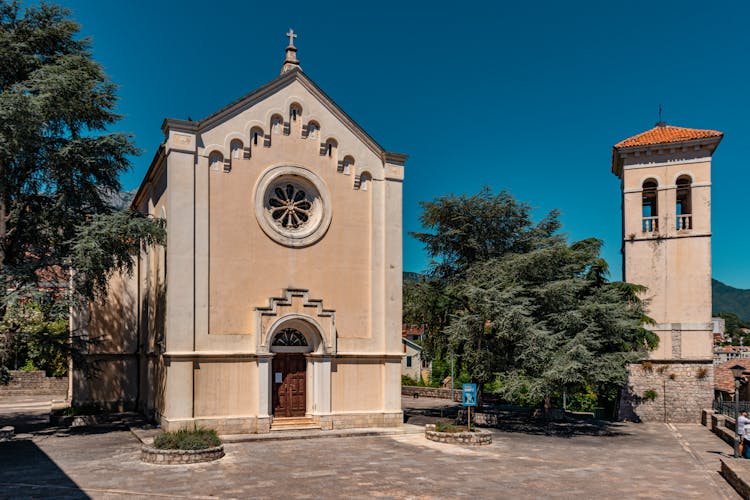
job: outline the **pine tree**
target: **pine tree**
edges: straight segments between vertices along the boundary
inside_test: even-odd
[[[40,291],[67,284],[72,266],[76,264],[77,291],[91,299],[96,293],[106,293],[105,279],[114,272],[131,269],[132,259],[143,243],[152,244],[164,240],[163,224],[131,211],[119,214],[109,201],[120,188],[119,176],[131,166],[129,158],[139,152],[128,134],[107,131],[121,117],[116,113],[117,89],[91,55],[89,39],[79,37],[79,27],[61,7],[47,4],[21,9],[19,2],[0,0],[0,320],[4,317],[9,304],[27,300]],[[85,248],[109,251],[111,255],[88,259]]]
[[[600,257],[601,241],[590,239],[570,244],[556,232],[560,227],[556,210],[534,225],[530,207],[503,191],[496,195],[484,189],[474,196],[448,196],[423,204],[422,223],[430,232],[414,234],[425,246],[433,261],[428,278],[424,282],[405,284],[404,313],[407,322],[428,324],[427,351],[433,358],[456,358],[459,366],[478,386],[480,397],[484,386],[500,377],[500,392],[505,398],[518,403],[549,406],[553,396],[566,386],[572,389],[595,388],[605,391],[624,383],[627,364],[636,360],[656,345],[658,338],[642,326],[649,321],[638,297],[643,287],[607,280],[607,263]]]

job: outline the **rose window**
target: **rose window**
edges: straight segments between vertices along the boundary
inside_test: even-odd
[[[302,227],[309,221],[312,211],[312,204],[304,190],[290,183],[284,185],[276,186],[269,198],[268,202],[271,215],[274,221],[282,227],[286,229],[296,229]]]
[[[261,228],[270,238],[283,245],[291,247],[303,247],[315,243],[327,232],[331,219],[331,206],[329,194],[324,182],[310,170],[296,166],[278,166],[267,170],[258,181],[255,194],[255,206],[256,216]]]

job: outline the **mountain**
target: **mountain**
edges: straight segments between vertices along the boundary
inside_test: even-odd
[[[735,314],[745,321],[750,321],[750,290],[738,289],[724,284],[718,280],[712,279],[713,312],[716,314],[722,312],[730,312]]]
[[[105,201],[113,208],[117,210],[121,210],[125,209],[129,207],[137,192],[137,188],[133,190],[124,192],[105,192],[103,197]]]

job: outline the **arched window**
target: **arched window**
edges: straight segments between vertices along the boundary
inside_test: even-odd
[[[648,179],[643,183],[642,190],[642,230],[645,232],[658,232],[658,183],[652,179]]]
[[[264,133],[261,128],[256,126],[251,129],[250,136],[251,152],[252,148],[263,145],[264,141]]]
[[[359,189],[363,191],[367,191],[370,187],[372,182],[372,178],[370,173],[368,172],[364,172],[360,175],[359,184]]]
[[[295,122],[301,117],[302,111],[302,106],[297,103],[295,103],[290,106],[290,121]]]
[[[683,175],[678,178],[676,182],[677,187],[676,194],[676,230],[686,230],[692,228],[692,211],[691,188],[691,180],[689,176]]]
[[[310,121],[307,127],[307,137],[311,139],[315,139],[318,137],[320,129],[320,125],[316,122],[314,121]]]
[[[277,134],[281,134],[284,126],[283,122],[283,118],[279,115],[272,115],[270,124],[271,128],[271,133],[275,135]]]
[[[354,164],[354,158],[351,156],[347,155],[343,160],[341,165],[340,172],[347,174],[347,175],[351,173],[351,170]]]
[[[211,170],[219,171],[223,169],[224,158],[222,153],[217,151],[213,151],[209,156],[209,166]]]
[[[243,149],[243,145],[242,141],[236,139],[232,140],[230,144],[231,158],[232,163],[234,164],[235,160],[238,160],[242,158]]]
[[[335,161],[336,161],[337,157],[336,153],[337,147],[337,142],[333,139],[328,139],[325,143],[323,148],[321,152],[323,156],[327,156]]]

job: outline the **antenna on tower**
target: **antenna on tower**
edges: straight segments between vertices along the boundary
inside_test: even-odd
[[[662,119],[662,106],[660,102],[658,109],[658,120],[656,124],[657,127],[662,127],[666,126],[666,124]]]

